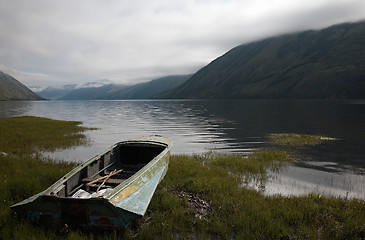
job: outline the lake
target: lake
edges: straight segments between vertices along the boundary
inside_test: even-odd
[[[54,159],[79,162],[86,160],[119,141],[145,135],[157,134],[169,137],[174,143],[172,154],[184,154],[201,153],[212,150],[228,153],[248,154],[253,150],[267,146],[266,136],[271,133],[290,133],[323,134],[341,140],[320,145],[308,152],[309,158],[305,163],[290,165],[278,174],[269,173],[269,180],[263,191],[269,194],[273,193],[290,194],[314,192],[330,195],[354,197],[365,199],[364,179],[365,159],[365,100],[328,101],[308,100],[123,100],[119,101],[32,101],[0,102],[0,117],[7,117],[28,115],[63,120],[77,120],[83,122],[84,126],[98,128],[98,130],[87,132],[88,137],[93,141],[91,145],[62,151],[50,154]]]

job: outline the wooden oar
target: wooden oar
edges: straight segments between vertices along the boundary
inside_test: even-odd
[[[92,184],[102,180],[106,178],[109,178],[110,176],[108,176],[112,173],[113,173],[114,174],[110,175],[112,176],[119,173],[123,171],[123,169],[121,169],[117,171],[116,170],[116,169],[112,172],[108,175],[101,177],[90,182],[85,184],[85,186],[88,186]],[[116,173],[114,173],[113,172],[114,172]]]
[[[110,173],[105,179],[102,183],[98,188],[96,191],[97,193],[100,189],[111,176],[115,174],[116,170],[116,169],[112,172],[110,172]]]

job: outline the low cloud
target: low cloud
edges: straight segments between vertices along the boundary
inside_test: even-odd
[[[164,0],[149,1],[145,0],[127,1],[111,0],[107,1],[87,0],[74,1],[22,0],[0,0],[0,30],[2,34],[0,41],[0,69],[11,74],[27,85],[50,85],[70,83],[81,83],[103,79],[107,79],[122,84],[132,84],[171,74],[186,74],[194,72],[225,52],[239,44],[246,43],[269,36],[308,29],[318,29],[334,24],[365,19],[365,0],[320,0],[296,1],[280,0],[276,1],[266,0],[188,0],[184,1]]]

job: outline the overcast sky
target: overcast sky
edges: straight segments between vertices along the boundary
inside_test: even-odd
[[[237,45],[274,35],[301,30],[323,28],[334,24],[365,19],[365,0],[180,0],[61,0],[0,0],[0,70],[12,75],[27,86],[49,86],[96,81],[103,79],[122,84],[132,84],[149,80],[162,76],[193,73]]]

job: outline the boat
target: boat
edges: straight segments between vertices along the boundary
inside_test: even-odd
[[[167,172],[172,142],[167,138],[160,136],[154,135],[129,140],[117,143],[103,152],[81,164],[61,178],[47,189],[10,207],[18,216],[22,216],[34,223],[50,226],[67,226],[81,228],[97,228],[106,229],[127,227],[129,223],[143,216],[146,211],[157,186]]]

